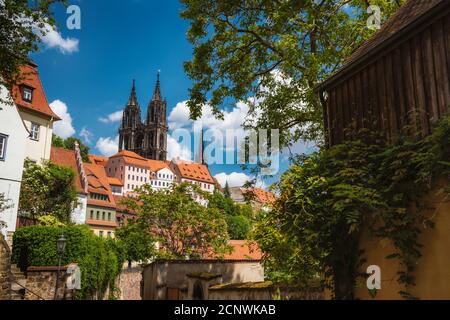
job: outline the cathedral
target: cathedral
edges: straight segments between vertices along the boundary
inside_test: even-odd
[[[160,160],[165,161],[167,158],[167,135],[168,131],[166,111],[167,103],[161,94],[160,81],[160,76],[158,72],[156,87],[147,109],[147,113],[145,123],[141,119],[141,110],[137,100],[135,83],[134,79],[129,100],[123,112],[122,123],[119,129],[119,151],[126,150],[134,152],[147,159]]]

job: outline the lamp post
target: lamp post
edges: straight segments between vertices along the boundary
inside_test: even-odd
[[[56,285],[55,289],[54,300],[57,300],[58,295],[58,291],[60,274],[61,259],[64,253],[65,253],[67,241],[63,234],[61,235],[59,239],[57,241],[58,264],[57,274]]]

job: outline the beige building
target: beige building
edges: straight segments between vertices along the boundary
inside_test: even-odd
[[[26,142],[25,153],[25,157],[37,162],[50,159],[53,129],[54,122],[61,119],[53,112],[48,103],[43,86],[40,80],[37,65],[29,63],[21,67],[21,78],[17,85],[13,86],[12,95],[14,100],[18,108],[21,117],[26,127],[30,134]]]

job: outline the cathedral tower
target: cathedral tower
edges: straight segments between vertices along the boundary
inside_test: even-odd
[[[119,151],[124,150],[132,151],[148,159],[159,160],[167,160],[167,134],[168,130],[166,113],[167,111],[167,101],[161,96],[160,76],[158,71],[157,81],[152,98],[148,106],[146,121],[142,124],[140,108],[136,96],[135,82],[133,81],[132,91],[128,102],[123,114],[122,124],[119,130]]]

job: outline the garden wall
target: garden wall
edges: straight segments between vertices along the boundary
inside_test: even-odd
[[[424,199],[423,203],[429,205],[426,216],[431,217],[436,226],[432,229],[427,229],[423,226],[420,226],[422,232],[419,241],[423,246],[422,251],[422,256],[419,260],[414,276],[417,284],[408,291],[414,296],[421,299],[450,299],[450,287],[449,283],[450,275],[450,200],[437,193],[441,188],[450,184],[448,178],[443,178],[435,189]],[[406,289],[398,284],[396,273],[401,270],[397,259],[385,259],[386,256],[393,253],[393,246],[389,239],[371,239],[367,234],[363,234],[361,242],[361,246],[365,251],[365,257],[367,260],[360,271],[365,272],[368,265],[378,265],[381,269],[381,290],[378,291],[376,297],[372,298],[367,288],[365,280],[361,279],[355,292],[356,298],[363,299],[375,299],[379,300],[392,299],[403,299],[398,292]]]

